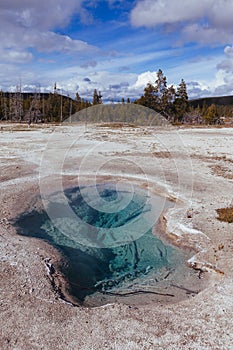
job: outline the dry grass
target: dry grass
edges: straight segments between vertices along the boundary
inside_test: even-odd
[[[232,223],[233,221],[233,207],[226,207],[228,208],[224,208],[216,209],[216,211],[218,215],[217,219],[221,221],[228,222],[228,223]]]
[[[231,179],[233,179],[233,175],[232,170],[226,167],[219,165],[213,166],[213,165],[209,167],[212,169],[213,173],[217,175],[217,176],[221,176],[227,179],[233,180]]]

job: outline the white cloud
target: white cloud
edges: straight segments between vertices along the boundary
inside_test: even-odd
[[[193,41],[204,44],[211,43],[228,43],[232,41],[233,28],[232,26],[233,0],[191,0],[187,1],[179,0],[174,1],[166,0],[139,0],[131,13],[131,21],[132,25],[137,27],[141,26],[148,27],[153,27],[167,25],[175,25],[179,28],[181,28],[181,42],[186,41],[192,42]]]
[[[84,53],[86,52],[90,53],[98,50],[96,47],[89,45],[84,41],[71,39],[69,36],[57,34],[58,33],[50,32],[39,33],[31,31],[30,35],[24,36],[23,42],[25,46],[29,46],[32,41],[36,48],[40,52],[56,52],[69,53],[80,52]]]
[[[56,65],[52,66],[48,76],[47,71],[40,75],[39,82],[34,75],[32,76],[24,75],[23,71],[23,85],[32,85],[32,81],[40,83],[41,91],[53,91],[53,85],[56,80],[57,84],[57,87],[63,90],[64,95],[68,93],[74,97],[74,93],[78,90],[81,97],[91,100],[92,98],[94,89],[101,90],[104,100],[117,100],[122,97],[131,97],[140,96],[144,89],[141,87],[134,88],[134,85],[137,80],[137,74],[129,73],[116,73],[103,70],[93,71],[93,69],[88,72],[79,66],[74,66],[61,69]]]
[[[232,31],[232,23],[233,5],[233,1],[231,0],[211,0],[211,5],[209,9],[209,13],[207,13],[207,17],[208,16],[210,21],[216,28],[229,29]]]
[[[224,53],[228,56],[233,58],[233,46],[226,46],[224,50]]]
[[[33,58],[33,54],[29,52],[20,50],[14,50],[10,49],[12,50],[0,50],[0,52],[1,62],[12,63],[26,63],[30,62]]]
[[[16,79],[16,84],[20,77],[18,68],[17,68],[15,64],[9,63],[0,63],[0,88],[1,90],[5,90],[7,85],[8,90],[12,83],[12,79]],[[6,73],[7,71],[7,75]]]
[[[157,78],[157,76],[156,72],[152,72],[148,71],[143,73],[142,73],[138,75],[137,80],[134,86],[135,89],[142,89],[142,92],[148,83],[150,83],[154,84],[154,83]]]
[[[225,57],[221,62],[217,64],[218,74],[222,76],[222,84],[219,84],[216,88],[217,93],[224,95],[233,94],[233,46],[226,46],[224,50]]]
[[[0,0],[0,66],[6,68],[0,73],[1,83],[1,88],[5,90],[10,90],[21,79],[23,84],[28,86],[39,83],[43,86],[46,87],[58,79],[62,80],[63,72],[62,60],[68,62],[67,57],[64,60],[64,55],[69,55],[69,59],[78,57],[80,64],[84,60],[90,60],[90,56],[98,56],[100,50],[84,41],[72,38],[68,35],[63,35],[58,33],[58,28],[62,28],[68,24],[74,14],[82,18],[84,11],[82,7],[83,0],[70,0],[66,2],[62,0],[22,0],[18,1],[8,0]],[[50,76],[50,67],[52,62],[56,62],[56,72],[60,71],[57,77]]]
[[[27,61],[30,55],[30,49],[33,48],[40,52],[55,52],[59,51],[63,53],[80,52],[84,53],[91,52],[97,49],[81,40],[75,40],[70,37],[65,35],[57,34],[53,29],[65,26],[69,23],[73,14],[78,12],[81,16],[83,11],[81,6],[83,1],[79,0],[70,0],[64,4],[64,0],[51,0],[31,1],[27,0],[15,1],[8,1],[2,0],[0,4],[0,50],[3,52],[3,56],[9,54],[9,48],[13,51],[24,51],[26,60]],[[24,57],[21,55],[19,61]],[[26,49],[29,54],[26,54]]]
[[[131,14],[131,21],[133,25],[138,26],[144,26],[151,27],[163,24],[169,24],[176,23],[182,21],[196,20],[201,17],[208,7],[212,0],[194,0],[188,1],[178,0],[174,1],[166,0],[140,0],[136,5]]]
[[[0,19],[8,22],[15,23],[18,27],[29,28],[36,28],[42,30],[47,30],[51,29],[55,27],[62,27],[69,23],[71,17],[73,13],[78,11],[81,13],[82,9],[81,7],[83,0],[69,0],[64,4],[64,0],[42,0],[38,1],[32,0],[23,0],[17,1],[1,0],[0,7]]]
[[[193,23],[186,26],[181,30],[181,42],[198,42],[199,44],[212,46],[218,44],[224,44],[232,41],[232,34],[229,32],[225,31],[222,29],[220,29],[208,26],[202,26],[197,23]]]
[[[149,81],[153,83],[156,79],[156,72],[150,71],[152,63],[152,70],[160,68],[160,64],[166,68],[165,74],[168,78],[168,84],[177,84],[182,77],[187,82],[195,82],[189,85],[190,93],[198,95],[206,95],[229,91],[231,82],[228,72],[233,73],[233,47],[228,45],[225,49],[225,57],[216,57],[210,62],[205,59],[201,62],[181,61],[181,54],[190,56],[189,48],[169,49],[170,32],[166,37],[158,35],[155,39],[151,36],[151,31],[136,31],[135,36],[126,34],[123,41],[121,36],[114,38],[113,43],[110,47],[113,53],[111,57],[107,50],[103,51],[88,43],[68,35],[59,34],[58,29],[67,25],[74,14],[81,19],[89,17],[82,7],[83,3],[97,6],[101,0],[46,0],[35,1],[31,0],[0,0],[0,66],[2,70],[0,74],[1,83],[6,90],[22,78],[22,83],[29,88],[38,83],[48,91],[53,89],[54,80],[65,91],[77,91],[78,85],[81,97],[92,98],[94,88],[101,90],[105,99],[126,97],[136,98],[143,94],[143,90]],[[233,0],[190,0],[185,2],[181,0],[137,0],[131,15],[131,21],[134,26],[143,26],[148,27],[163,26],[176,29],[180,35],[180,44],[188,42],[196,42],[209,45],[231,43],[233,30],[231,19],[233,11]],[[105,0],[112,6],[120,7],[121,3],[124,7],[131,1],[121,0]],[[216,65],[219,70],[216,75]],[[200,85],[195,85],[198,80]],[[132,73],[135,69],[137,73]]]
[[[204,77],[197,80],[199,81],[188,81],[187,84],[188,93],[190,98],[208,97],[215,96],[220,96],[233,94],[233,79],[232,75],[230,75],[225,71],[219,68],[211,78]],[[232,66],[232,70],[233,72],[233,68]]]
[[[225,59],[220,62],[217,66],[217,69],[224,72],[228,74],[231,73],[232,75],[233,71],[233,46],[226,46],[224,50],[225,55]]]

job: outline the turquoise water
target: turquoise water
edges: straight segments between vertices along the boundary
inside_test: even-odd
[[[65,195],[68,204],[78,218],[76,223],[69,218],[62,215],[67,211],[63,204],[59,201],[56,193],[51,197],[46,211],[32,211],[21,216],[16,223],[19,234],[46,240],[60,251],[64,258],[60,268],[65,275],[69,282],[69,293],[83,303],[87,296],[97,292],[106,293],[110,291],[127,289],[131,285],[154,274],[158,274],[163,269],[169,271],[177,260],[177,250],[163,242],[152,234],[152,222],[148,222],[152,210],[151,203],[148,199],[148,194],[140,190],[132,194],[126,190],[118,191],[113,184],[102,184],[95,187],[78,187],[67,189]],[[159,197],[155,199],[158,207],[165,201]],[[162,208],[158,208],[158,214]]]

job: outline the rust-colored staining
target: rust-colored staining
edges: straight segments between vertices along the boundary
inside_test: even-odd
[[[216,211],[218,215],[217,219],[221,221],[228,222],[228,223],[232,223],[233,221],[233,206],[229,207],[223,208],[217,209],[216,210]]]
[[[153,155],[154,156],[158,158],[162,158],[166,159],[167,158],[171,158],[171,156],[170,152],[166,151],[159,151],[161,152],[157,151],[159,152],[154,152]]]

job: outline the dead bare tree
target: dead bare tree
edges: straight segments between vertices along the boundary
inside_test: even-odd
[[[23,101],[21,89],[21,84],[19,85],[17,85],[15,93],[11,93],[10,96],[10,118],[11,121],[17,121],[21,122],[23,119],[24,114],[23,105]]]
[[[41,117],[40,102],[40,92],[38,92],[36,91],[33,96],[31,100],[30,106],[28,111],[27,112],[25,117],[29,124],[33,122],[33,123],[37,123],[40,117]]]

